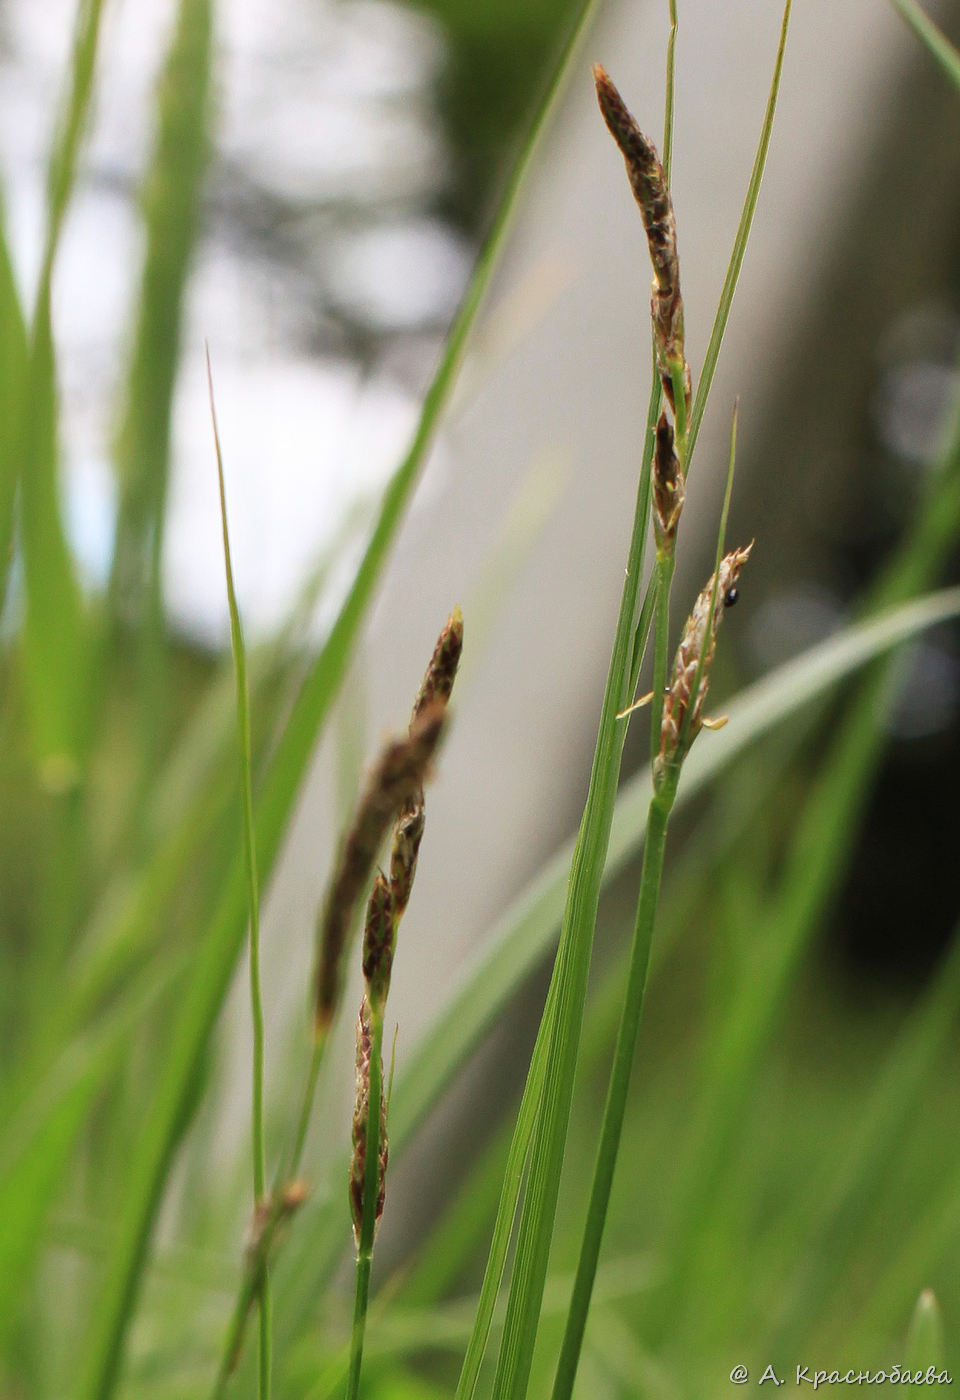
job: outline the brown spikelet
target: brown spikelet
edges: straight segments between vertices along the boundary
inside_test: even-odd
[[[422,788],[405,805],[395,824],[390,864],[390,880],[395,928],[402,918],[410,898],[425,821],[424,800]],[[414,703],[411,724],[415,723],[427,705],[434,704],[445,706],[449,700],[455,680],[463,646],[463,617],[459,607],[454,607],[439,636]]]
[[[398,924],[409,902],[416,869],[419,849],[425,827],[425,811],[422,795],[408,804],[395,823],[390,863],[390,882],[394,921]]]
[[[675,538],[679,519],[685,499],[685,485],[680,463],[675,450],[674,430],[665,412],[661,412],[656,429],[656,440],[653,464],[654,525],[658,548],[671,547]]]
[[[702,725],[702,709],[708,687],[710,668],[715,651],[717,635],[726,600],[752,550],[752,543],[745,548],[732,551],[720,561],[715,607],[711,616],[714,585],[713,575],[699,595],[685,626],[675,660],[669,693],[664,697],[660,749],[657,765],[658,775],[667,765],[682,759]],[[683,735],[683,752],[679,751]]]
[[[369,1007],[365,997],[361,1003],[356,1029],[357,1038],[356,1059],[356,1097],[352,1128],[352,1142],[353,1148],[349,1178],[349,1192],[355,1240],[359,1248],[362,1228],[367,1136],[370,1107],[370,1067],[373,1048]],[[375,1221],[379,1224],[385,1202],[385,1180],[388,1158],[385,1100],[381,1090],[379,1109],[380,1117],[379,1141],[378,1184]]]
[[[463,646],[463,617],[459,607],[455,607],[440,634],[414,703],[413,722],[424,712],[425,708],[436,701],[446,704],[451,694]]]
[[[666,396],[675,412],[673,371],[680,373],[689,409],[690,375],[684,352],[683,304],[681,295],[675,218],[671,195],[656,148],[642,132],[604,68],[596,63],[593,70],[599,104],[603,117],[624,158],[631,187],[642,216],[655,275],[655,282],[651,307],[658,364]]]
[[[315,1026],[318,1034],[327,1028],[336,1008],[340,984],[342,956],[353,911],[376,859],[379,847],[399,809],[420,793],[427,768],[441,736],[444,719],[444,705],[438,701],[425,707],[411,725],[408,737],[388,742],[374,767],[344,842],[321,912],[318,927],[318,954],[315,1002]]]
[[[367,905],[362,948],[362,967],[368,1000],[375,1013],[381,1016],[386,1002],[391,976],[395,936],[395,922],[390,881],[381,873],[377,874]]]

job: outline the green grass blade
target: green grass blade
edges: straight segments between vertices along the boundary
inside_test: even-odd
[[[940,67],[954,86],[960,91],[960,54],[941,31],[929,18],[914,0],[892,0],[894,7]]]
[[[25,420],[21,440],[21,527],[26,605],[22,639],[22,657],[35,748],[42,782],[53,793],[67,792],[79,782],[89,706],[87,691],[87,639],[81,597],[71,554],[63,531],[58,490],[57,401],[48,291],[47,298],[38,309],[28,361],[24,399]]]
[[[471,1400],[476,1387],[489,1335],[513,1229],[520,1190],[544,1079],[550,1017],[545,1015],[539,1029],[508,1152],[480,1295],[461,1370],[456,1392],[456,1400]]]
[[[236,711],[241,777],[244,855],[247,881],[250,932],[249,965],[250,996],[253,1038],[252,1087],[252,1158],[253,1202],[254,1208],[266,1197],[263,1089],[264,1065],[264,1021],[260,969],[260,902],[254,818],[249,702],[246,655],[241,622],[236,596],[230,546],[223,462],[215,408],[209,352],[206,361],[218,480],[226,584],[236,685]],[[271,1388],[271,1306],[268,1268],[265,1264],[258,1292],[259,1330],[258,1400],[268,1400]]]
[[[64,790],[77,780],[88,714],[86,633],[73,561],[63,532],[58,495],[57,408],[55,357],[51,324],[51,281],[63,223],[75,182],[78,156],[90,106],[103,0],[80,0],[72,53],[70,90],[61,115],[49,169],[47,225],[33,321],[21,416],[21,489],[24,572],[27,607],[23,637],[23,656],[38,757],[44,779],[56,790]]]
[[[668,772],[654,782],[645,833],[641,879],[629,963],[589,1201],[574,1284],[553,1386],[553,1400],[569,1400],[576,1378],[594,1286],[622,1133],[642,1013],[659,899],[669,819],[675,801],[678,775]],[[726,485],[718,528],[712,591],[706,629],[708,637],[717,605],[720,568],[734,480],[738,413],[734,407]],[[672,572],[672,550],[668,560],[658,550],[657,569],[658,586],[666,597]],[[664,651],[668,626],[667,610],[657,609],[657,652]],[[706,651],[700,654],[690,695],[696,697],[702,688]],[[691,710],[688,706],[677,747],[681,755],[685,752]],[[656,745],[651,763],[655,762],[660,740],[660,707],[652,723],[652,739]],[[659,675],[655,662],[653,691],[662,693],[665,671]],[[666,561],[670,567],[664,575],[660,568]]]
[[[245,911],[243,862],[232,867],[217,910],[199,952],[194,977],[171,1027],[167,1057],[154,1100],[132,1159],[115,1247],[108,1261],[105,1285],[97,1302],[82,1367],[79,1393],[88,1400],[105,1400],[114,1391],[126,1332],[138,1290],[152,1226],[163,1192],[196,1068],[212,1033],[242,941]],[[277,748],[257,804],[256,840],[265,877],[271,870],[307,763],[343,676],[378,577],[456,379],[468,337],[497,264],[525,176],[560,86],[555,81],[537,116],[448,337],[444,353],[425,400],[412,443],[386,489],[372,536],[327,642],[309,670]]]
[[[199,205],[209,146],[212,17],[210,0],[181,0],[174,35],[158,88],[156,141],[142,194],[145,249],[130,369],[116,451],[120,490],[112,585],[127,600],[158,583],[149,557],[151,532],[162,532],[169,454],[171,406],[180,346],[183,299],[197,234]]]
[[[713,380],[752,225],[767,157],[781,78],[792,0],[786,0],[775,63],[761,134],[713,326],[697,384],[690,420],[687,451],[687,465],[691,461]]]
[[[124,407],[115,455],[119,484],[119,503],[110,588],[112,610],[136,618],[140,695],[140,768],[137,804],[145,804],[158,755],[164,688],[162,657],[164,627],[161,570],[170,447],[172,402],[179,359],[184,297],[199,225],[199,207],[209,147],[212,0],[181,0],[172,42],[159,83],[155,145],[142,196],[145,250],[135,331]],[[142,824],[135,819],[129,825],[138,830]]]

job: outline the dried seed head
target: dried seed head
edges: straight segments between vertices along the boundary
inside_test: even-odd
[[[449,700],[463,647],[463,618],[460,608],[456,607],[450,615],[438,639],[430,662],[424,676],[414,704],[413,717],[414,722],[432,702],[438,701],[444,704]]]
[[[369,1007],[365,997],[361,1003],[357,1022],[356,1077],[356,1098],[352,1129],[353,1150],[349,1178],[349,1189],[354,1235],[358,1248],[362,1229],[367,1134],[370,1108],[370,1066],[373,1047]],[[388,1158],[385,1101],[381,1090],[379,1109],[380,1118],[378,1164],[378,1184],[375,1221],[379,1224],[385,1202],[385,1180]]]
[[[679,518],[685,499],[684,479],[674,444],[674,430],[665,412],[661,412],[656,429],[656,441],[653,462],[654,525],[658,548],[671,547],[676,535]]]
[[[318,928],[318,955],[315,1002],[315,1026],[318,1034],[327,1028],[334,1013],[339,995],[342,957],[352,914],[376,859],[381,842],[399,809],[422,792],[422,784],[443,730],[444,703],[437,701],[425,707],[412,723],[408,737],[388,742],[374,767],[344,843],[321,912]]]
[[[702,725],[702,710],[708,687],[710,668],[715,651],[717,635],[726,597],[733,591],[741,570],[753,548],[752,544],[728,554],[720,561],[715,606],[711,615],[711,605],[714,595],[714,575],[700,593],[685,626],[675,659],[670,688],[664,699],[657,773],[662,773],[665,767],[682,759]],[[681,737],[686,723],[681,753]]]
[[[375,1013],[381,1015],[387,999],[392,968],[395,936],[395,925],[390,883],[382,873],[378,873],[367,906],[362,949],[362,965],[367,997]]]
[[[676,411],[673,379],[674,369],[681,377],[689,409],[690,375],[684,352],[683,309],[680,285],[675,216],[670,193],[659,157],[653,143],[644,135],[603,67],[596,63],[594,70],[596,89],[602,115],[624,158],[632,190],[641,212],[655,274],[651,308],[658,365],[666,397]]]

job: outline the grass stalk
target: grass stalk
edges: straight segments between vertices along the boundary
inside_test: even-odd
[[[250,938],[249,959],[250,998],[253,1036],[252,1071],[252,1168],[254,1210],[259,1207],[265,1196],[265,1156],[263,1090],[264,1068],[264,1020],[260,968],[260,906],[253,799],[249,701],[245,645],[235,589],[229,534],[223,461],[215,408],[210,357],[207,349],[206,363],[217,470],[225,571],[236,686],[236,704],[242,792],[243,840],[248,889]],[[259,1341],[258,1400],[269,1400],[271,1385],[271,1308],[268,1266],[265,1261],[258,1289]]]
[[[592,1295],[619,1146],[641,1014],[663,866],[668,823],[677,786],[673,780],[652,798],[648,812],[639,897],[621,1018],[619,1024],[587,1214],[572,1294],[552,1392],[553,1400],[560,1400],[572,1394]]]
[[[669,186],[672,173],[672,165],[675,101],[675,54],[678,26],[678,14],[676,0],[669,0],[669,32],[667,44],[664,129],[662,152],[662,164],[666,181]]]
[[[710,651],[708,643],[717,606],[720,568],[735,467],[737,416],[734,412],[726,486],[719,527],[711,597],[705,636],[678,746],[678,763],[666,765],[662,779],[655,782],[647,819],[641,877],[626,986],[610,1076],[592,1186],[573,1291],[552,1393],[553,1400],[569,1400],[575,1381],[598,1263],[622,1132],[642,1010],[661,883],[669,819],[675,801],[687,740],[686,733],[705,679]],[[661,650],[660,630],[667,627],[666,617],[657,617],[657,652]],[[658,754],[660,741],[660,717],[654,721]],[[672,562],[672,552],[661,551],[661,556]]]

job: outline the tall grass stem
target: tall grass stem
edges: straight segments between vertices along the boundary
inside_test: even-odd
[[[260,904],[253,802],[249,699],[245,646],[236,595],[230,544],[222,453],[216,415],[210,357],[207,349],[206,365],[217,469],[225,571],[236,686],[237,721],[242,789],[243,839],[248,888],[250,929],[249,968],[250,999],[253,1034],[252,1074],[252,1166],[254,1211],[260,1206],[265,1196],[265,1156],[263,1090],[264,1068],[264,1021],[260,969]],[[259,1353],[258,1400],[269,1400],[271,1363],[271,1308],[268,1269],[265,1263],[259,1289]]]

